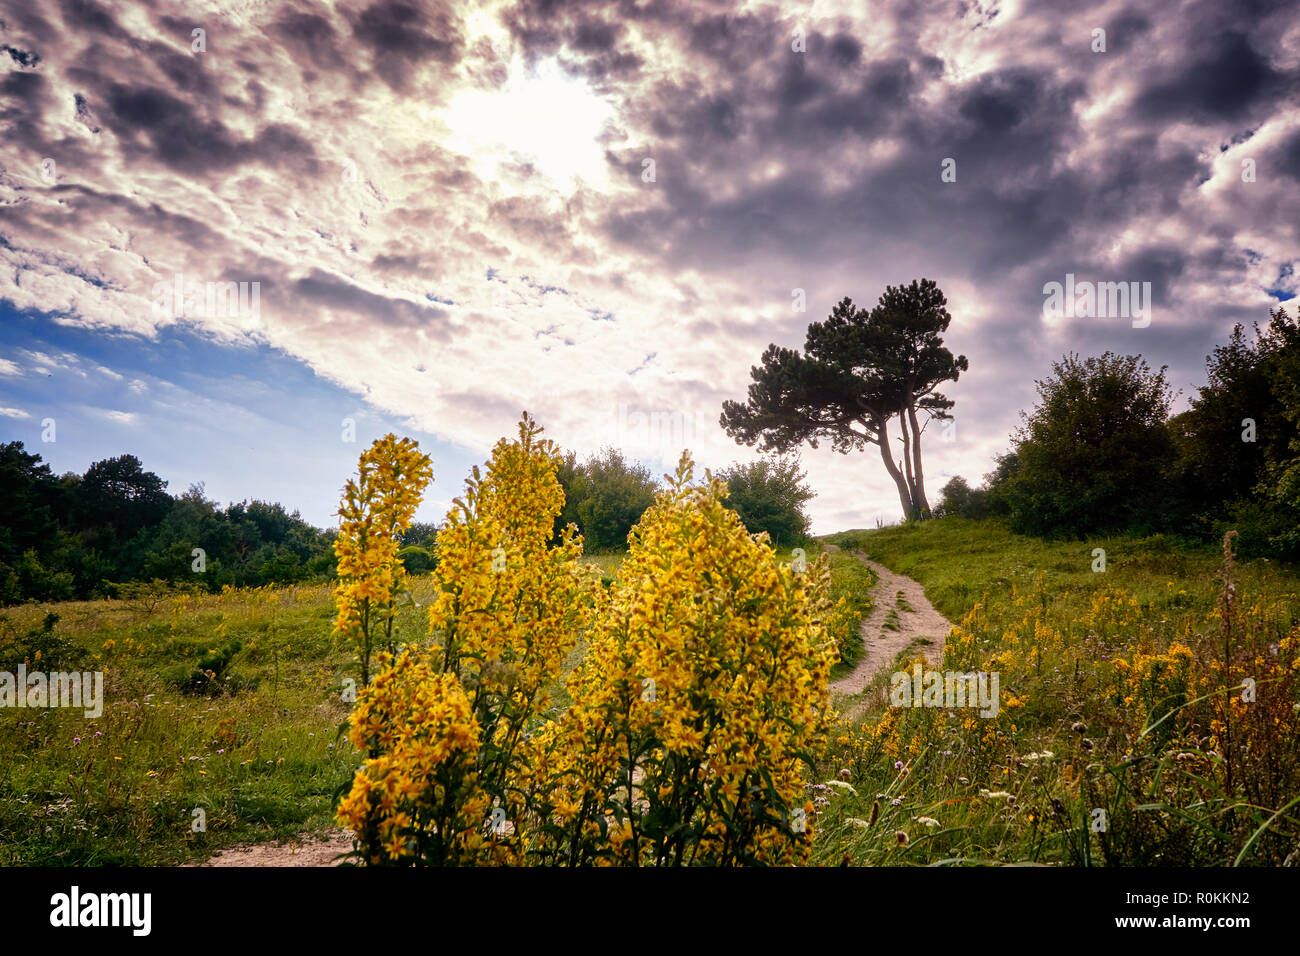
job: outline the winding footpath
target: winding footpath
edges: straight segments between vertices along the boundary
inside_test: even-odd
[[[909,577],[895,573],[857,551],[856,556],[877,575],[877,583],[872,592],[873,604],[871,612],[860,624],[864,653],[853,671],[828,685],[833,697],[853,697],[862,693],[878,675],[891,667],[899,653],[910,648],[920,650],[931,665],[939,664],[952,623],[931,604],[919,582]],[[896,612],[896,630],[887,626],[891,611]],[[865,702],[849,704],[851,713],[856,712]],[[837,551],[839,546],[827,545],[827,551]]]

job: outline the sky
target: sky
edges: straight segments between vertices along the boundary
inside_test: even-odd
[[[61,474],[117,454],[134,453],[178,495],[199,481],[217,501],[278,500],[319,526],[333,526],[339,491],[367,442],[389,431],[417,438],[436,466],[420,519],[437,522],[469,472],[528,410],[556,442],[585,456],[611,444],[664,473],[687,447],[702,468],[755,459],[717,424],[723,401],[742,398],[767,344],[803,348],[805,330],[846,296],[868,309],[886,287],[929,277],[947,294],[952,320],[945,342],[970,368],[946,387],[956,424],[943,438],[927,433],[925,463],[930,499],[955,474],[979,482],[1036,396],[1034,385],[1063,354],[1138,353],[1167,372],[1183,406],[1204,378],[1205,355],[1239,323],[1262,322],[1300,286],[1300,7],[1288,2],[728,3],[681,0],[471,2],[128,2],[0,0],[0,440],[21,440]],[[898,520],[898,496],[874,449],[840,456],[827,444],[803,450],[815,534]],[[1068,282],[1125,282],[1150,291],[1149,316],[1049,310],[1045,289]]]

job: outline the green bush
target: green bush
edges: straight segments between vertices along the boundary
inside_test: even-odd
[[[72,574],[50,568],[43,564],[36,552],[29,549],[23,553],[12,566],[0,561],[0,603],[11,604],[26,601],[51,602],[71,600],[75,595],[75,582]]]
[[[971,488],[963,477],[955,475],[941,490],[939,503],[934,510],[934,517],[954,516],[975,519],[990,517],[994,514],[993,495],[987,487]]]
[[[42,670],[58,670],[74,668],[80,665],[85,655],[84,651],[54,631],[60,616],[51,612],[46,614],[41,624],[21,634],[8,634],[9,627],[8,622],[0,621],[0,670],[12,672],[24,663],[31,667],[38,662]]]
[[[1146,533],[1162,528],[1170,494],[1166,477],[1175,454],[1167,420],[1172,395],[1163,368],[1153,372],[1141,357],[1107,354],[1083,359],[1071,354],[1053,365],[1053,376],[1037,383],[1040,400],[1016,435],[1017,472],[1004,483],[1014,531],[1050,537],[1078,537],[1091,533],[1122,532]]]
[[[570,523],[575,523],[583,537],[584,549],[589,554],[626,550],[628,533],[652,504],[658,485],[647,466],[626,461],[621,451],[607,448],[580,465],[571,451],[562,459],[557,473],[565,498],[564,507],[555,524],[556,535]]]
[[[236,639],[205,653],[196,664],[181,664],[164,670],[161,675],[165,681],[184,693],[213,695],[224,692],[235,693],[244,688],[245,682],[226,673],[234,657],[242,648],[242,642]]]
[[[749,533],[767,532],[775,545],[784,548],[807,540],[810,521],[803,507],[816,495],[806,483],[806,474],[801,472],[798,458],[765,458],[754,462],[734,465],[718,475],[728,486],[725,505],[737,512]]]
[[[437,526],[426,522],[413,522],[409,528],[401,534],[399,556],[407,574],[422,574],[433,570],[437,566],[436,549]]]

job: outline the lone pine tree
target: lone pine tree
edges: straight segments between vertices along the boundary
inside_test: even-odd
[[[872,310],[857,308],[848,296],[839,302],[825,321],[809,324],[804,353],[770,344],[763,354],[761,366],[752,367],[747,402],[724,401],[720,425],[738,442],[783,454],[806,441],[816,449],[819,440],[829,439],[838,453],[865,449],[868,443],[878,446],[884,466],[896,484],[905,518],[926,517],[930,511],[924,488],[921,435],[931,420],[948,420],[954,403],[935,390],[944,381],[954,381],[969,367],[965,356],[954,357],[941,340],[951,321],[945,297],[935,282],[924,278],[907,286],[888,287]],[[902,457],[896,460],[892,452],[889,423],[898,416]]]

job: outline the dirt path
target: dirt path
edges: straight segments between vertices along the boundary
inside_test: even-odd
[[[227,848],[203,863],[185,865],[209,867],[326,867],[339,865],[338,856],[353,849],[351,832],[340,830],[332,832],[327,838],[305,836],[298,840],[282,844],[265,844]]]
[[[952,623],[932,606],[920,584],[912,578],[895,573],[858,552],[856,556],[879,576],[873,592],[873,608],[861,625],[864,654],[852,672],[829,684],[832,695],[854,696],[861,693],[880,672],[890,667],[899,653],[915,645],[932,665],[938,663]],[[827,551],[839,550],[837,546],[827,545]]]

